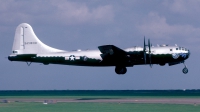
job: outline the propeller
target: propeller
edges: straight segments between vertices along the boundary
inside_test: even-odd
[[[144,56],[144,62],[146,65],[146,46],[148,46],[149,56],[149,63],[151,68],[152,68],[151,55],[151,48],[152,44],[150,43],[150,39],[148,39],[148,45],[146,45],[145,40],[145,35],[144,37],[144,46],[143,50]]]

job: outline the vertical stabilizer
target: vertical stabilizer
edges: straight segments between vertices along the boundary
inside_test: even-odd
[[[41,42],[37,37],[34,32],[32,28],[29,24],[25,23],[23,23],[19,25],[16,29],[14,40],[13,46],[12,50],[13,54],[39,54],[44,53],[59,52],[63,52],[63,50],[56,49],[48,46]]]

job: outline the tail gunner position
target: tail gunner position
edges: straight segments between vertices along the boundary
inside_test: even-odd
[[[153,64],[158,64],[162,66],[166,64],[170,66],[182,63],[185,65],[182,71],[184,74],[188,73],[187,67],[184,63],[186,59],[188,59],[190,55],[190,51],[184,47],[174,46],[162,45],[155,47],[152,46],[149,39],[147,46],[144,39],[144,47],[133,47],[125,49],[121,49],[113,45],[108,45],[98,46],[98,50],[85,50],[69,51],[56,49],[46,45],[40,41],[29,24],[25,23],[21,23],[17,28],[15,34],[13,46],[12,50],[12,54],[7,57],[11,61],[17,61],[26,62],[29,66],[32,62],[39,63],[43,63],[44,65],[53,64],[71,65],[82,66],[115,66],[115,72],[118,74],[125,74],[127,71],[126,67],[132,67],[135,65],[144,65],[148,64],[151,68]]]

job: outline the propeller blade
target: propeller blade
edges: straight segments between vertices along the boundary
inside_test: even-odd
[[[150,39],[148,39],[148,41],[149,53],[151,53],[151,48]]]
[[[145,35],[144,38],[144,46],[143,50],[144,56],[144,62],[146,65],[146,46],[145,39]]]
[[[150,42],[150,39],[148,39],[148,43],[149,51],[149,63],[151,68],[152,68],[151,59],[151,46],[152,46]]]

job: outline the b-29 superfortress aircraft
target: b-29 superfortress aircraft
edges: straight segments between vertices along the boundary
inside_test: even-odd
[[[159,45],[155,47],[151,45],[149,38],[147,46],[144,39],[144,43],[143,47],[136,46],[131,48],[121,49],[113,45],[106,45],[98,46],[98,50],[85,50],[69,51],[57,49],[48,46],[41,42],[35,34],[31,26],[26,23],[21,23],[16,29],[13,46],[12,50],[12,54],[7,57],[11,61],[17,61],[26,62],[28,66],[33,62],[39,63],[43,63],[44,65],[53,64],[71,65],[82,66],[115,66],[115,72],[118,74],[124,74],[128,71],[126,67],[132,67],[135,65],[144,65],[148,64],[151,68],[153,64],[158,64],[162,66],[168,64],[169,66],[178,64],[183,63],[184,67],[182,71],[184,74],[188,73],[187,66],[183,62],[190,57],[190,51],[184,47],[163,45]]]

